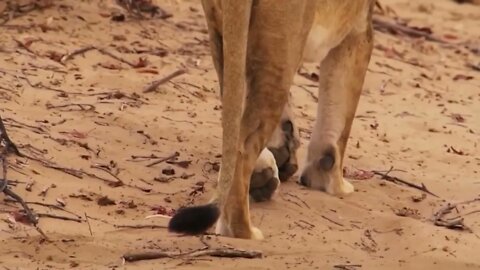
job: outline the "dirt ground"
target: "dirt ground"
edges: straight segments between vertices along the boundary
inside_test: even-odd
[[[29,158],[9,156],[8,178],[13,185],[9,187],[24,198],[35,212],[41,214],[38,227],[49,237],[47,242],[33,226],[22,224],[21,206],[2,194],[0,206],[0,269],[285,269],[480,269],[480,201],[460,205],[439,223],[462,215],[465,224],[456,230],[434,225],[434,214],[446,205],[479,198],[480,194],[480,56],[480,7],[443,0],[382,0],[385,14],[376,17],[399,25],[403,22],[423,33],[433,31],[434,41],[398,33],[376,31],[374,50],[348,148],[347,171],[358,192],[340,199],[298,186],[298,174],[283,185],[272,202],[252,204],[253,221],[266,235],[265,241],[250,241],[211,236],[202,239],[212,247],[232,247],[264,252],[261,259],[238,259],[189,256],[123,263],[124,253],[148,250],[185,252],[205,246],[198,237],[182,237],[166,232],[167,218],[144,219],[155,213],[170,215],[182,205],[205,203],[212,192],[218,172],[221,137],[218,86],[209,53],[206,30],[199,0],[158,0],[157,4],[172,16],[139,19],[133,17],[111,16],[114,7],[102,1],[85,0],[79,1],[58,0],[50,7],[21,14],[0,26],[0,114],[11,138]],[[297,122],[301,130],[302,144],[299,154],[302,161],[315,114],[316,78],[298,75],[292,88]],[[389,171],[389,175],[426,187],[438,196],[423,196],[421,191],[371,175],[372,170]],[[178,70],[187,71],[149,93],[142,92],[150,83]],[[90,46],[97,48],[66,58],[69,53]],[[315,72],[315,66],[306,66],[302,71]],[[44,214],[67,217],[71,220],[48,217]]]

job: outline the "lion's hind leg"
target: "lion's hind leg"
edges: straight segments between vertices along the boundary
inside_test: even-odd
[[[353,120],[361,92],[372,49],[373,36],[370,21],[366,29],[360,32],[354,30],[336,47],[331,50],[321,64],[320,71],[319,102],[317,112],[317,118],[308,148],[307,162],[300,179],[301,184],[333,194],[341,195],[350,193],[354,191],[353,185],[343,179],[343,159]]]

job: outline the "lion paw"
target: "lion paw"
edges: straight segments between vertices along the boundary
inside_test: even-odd
[[[261,153],[257,160],[256,164],[255,169],[251,177],[250,188],[249,192],[251,197],[254,201],[259,202],[270,200],[274,194],[280,184],[278,173],[278,169],[273,155],[266,147]]]
[[[256,240],[263,240],[264,238],[262,231],[258,228],[256,227],[252,227],[252,230],[251,235],[252,235],[251,239]]]
[[[354,186],[348,181],[344,179],[342,179],[340,186],[336,188],[336,195],[346,195],[354,192]]]
[[[216,234],[228,237],[237,237],[255,240],[263,240],[264,238],[262,231],[258,228],[250,225],[248,228],[249,228],[249,234],[241,236],[240,235],[236,235],[233,232],[232,228],[228,226],[226,222],[221,218],[217,221],[215,232]]]

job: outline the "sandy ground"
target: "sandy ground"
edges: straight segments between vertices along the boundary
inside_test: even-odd
[[[259,242],[210,236],[204,240],[213,247],[227,246],[263,251],[262,259],[170,258],[122,264],[121,256],[127,252],[149,250],[184,252],[204,246],[198,237],[179,237],[166,232],[166,219],[144,219],[149,215],[157,213],[171,214],[179,206],[207,201],[217,177],[221,138],[218,88],[209,53],[206,31],[200,6],[197,0],[156,2],[173,17],[141,20],[128,17],[122,22],[111,21],[110,6],[92,0],[76,1],[58,0],[52,7],[13,19],[0,27],[0,112],[12,139],[24,153],[44,161],[10,156],[9,179],[19,181],[12,189],[27,201],[55,205],[60,209],[30,203],[35,212],[76,218],[79,222],[42,217],[38,225],[50,239],[46,242],[34,228],[13,219],[11,213],[18,213],[20,207],[0,194],[0,269],[211,269],[335,269],[386,269],[480,269],[480,202],[462,205],[448,217],[464,215],[467,230],[453,230],[433,225],[433,214],[448,203],[474,199],[480,197],[480,91],[479,72],[470,65],[480,65],[480,8],[447,1],[384,0],[382,5],[408,24],[432,30],[435,36],[453,45],[376,31],[376,44],[351,137],[346,162],[350,172],[357,169],[383,171],[394,168],[389,174],[426,187],[440,197],[422,196],[419,190],[385,181],[377,176],[364,180],[353,180],[357,190],[353,195],[341,199],[297,185],[298,175],[283,185],[273,201],[252,205],[253,222],[263,230],[267,240]],[[295,111],[302,137],[301,161],[304,155],[315,113],[315,83],[298,75],[293,88]],[[152,82],[180,69],[188,72],[160,86],[156,92],[142,93],[143,89]],[[67,53],[88,46],[95,46],[130,62],[125,64],[95,49],[76,55],[60,64],[59,59]],[[178,158],[148,167],[157,158],[142,159],[134,156],[168,157],[176,153]],[[161,228],[126,228],[121,225],[154,224]],[[395,15],[390,11],[383,19],[391,19]]]

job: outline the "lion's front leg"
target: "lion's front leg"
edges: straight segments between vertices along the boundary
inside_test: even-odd
[[[323,190],[331,194],[347,194],[354,191],[353,185],[343,179],[343,159],[353,120],[361,92],[372,49],[372,31],[370,26],[364,33],[352,32],[335,48],[331,50],[321,64],[320,71],[319,101],[316,121],[308,149],[307,162],[300,179],[301,184],[317,189]]]

